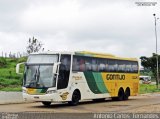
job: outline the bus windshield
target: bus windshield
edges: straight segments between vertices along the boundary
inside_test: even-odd
[[[29,56],[28,60],[25,66],[24,79],[24,87],[31,88],[44,88],[55,87],[56,85],[56,77],[54,73],[53,75],[53,64],[58,61],[58,55],[33,55]]]

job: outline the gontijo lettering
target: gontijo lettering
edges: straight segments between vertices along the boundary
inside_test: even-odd
[[[122,74],[107,74],[106,77],[107,80],[125,80],[125,75],[124,74],[120,75]]]

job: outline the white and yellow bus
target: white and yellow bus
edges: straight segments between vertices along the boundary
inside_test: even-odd
[[[36,101],[41,102],[45,105],[49,105],[53,102],[67,102],[72,105],[77,105],[80,100],[97,100],[104,99],[110,97],[114,100],[127,100],[129,96],[134,96],[138,94],[139,82],[139,72],[138,63],[137,59],[133,58],[123,58],[108,54],[91,52],[85,51],[78,51],[76,52],[52,52],[44,53],[30,54],[26,63],[25,62],[25,67],[23,85],[23,96],[24,100],[29,101]],[[19,73],[20,65],[24,63],[18,63],[16,68],[16,72]]]

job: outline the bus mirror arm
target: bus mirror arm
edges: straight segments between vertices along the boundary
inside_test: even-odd
[[[20,73],[20,65],[25,64],[25,62],[21,62],[23,63],[18,63],[16,66],[16,73],[18,74],[22,74],[24,73]]]
[[[57,74],[58,76],[57,70],[57,66],[61,64],[61,62],[56,62],[58,63],[54,63],[53,68],[53,74]]]

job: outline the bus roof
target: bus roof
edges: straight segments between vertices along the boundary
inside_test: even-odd
[[[90,52],[91,51],[78,51],[74,53],[77,55],[86,56],[93,57],[106,58],[114,59],[127,60],[137,61],[137,59],[135,58],[130,58],[118,57],[114,55],[106,53]]]
[[[130,58],[118,57],[114,55],[106,53],[102,53],[87,51],[48,51],[46,52],[32,53],[33,54],[70,54],[82,56],[95,57],[104,58],[115,59],[126,60],[139,61],[135,58]]]

